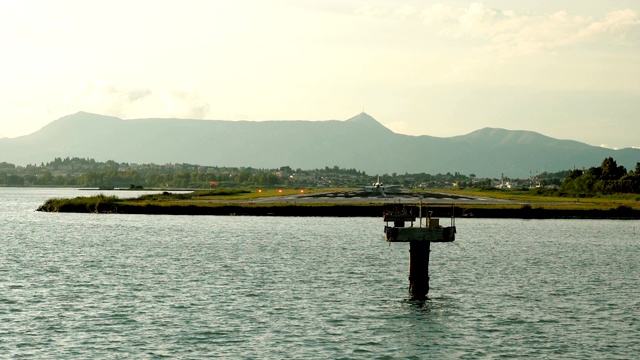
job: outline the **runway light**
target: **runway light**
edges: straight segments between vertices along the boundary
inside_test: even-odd
[[[304,190],[300,190],[300,193],[304,193]]]
[[[279,189],[278,192],[281,193],[284,191],[281,189]]]
[[[261,193],[263,191],[260,189],[258,189],[258,193]]]

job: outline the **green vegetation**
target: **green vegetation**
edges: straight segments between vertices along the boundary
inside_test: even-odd
[[[329,189],[313,189],[309,190],[299,189],[273,189],[261,191],[253,191],[241,189],[198,190],[186,193],[177,193],[165,192],[157,194],[150,194],[142,195],[136,198],[119,198],[115,196],[107,196],[103,194],[86,197],[78,197],[70,199],[60,198],[49,199],[37,209],[40,211],[53,212],[82,212],[111,213],[118,212],[118,207],[144,207],[148,206],[163,207],[207,207],[211,208],[229,206],[256,207],[272,207],[287,206],[287,203],[264,204],[247,202],[249,200],[266,197],[297,195],[301,193],[310,194],[327,191],[328,192],[345,191],[349,189],[335,188]],[[313,203],[305,206],[315,207],[336,205],[328,203]]]
[[[564,180],[558,188],[541,186],[511,190],[503,190],[480,184],[463,188],[459,186],[439,190],[462,195],[510,200],[509,204],[460,204],[456,206],[456,213],[463,216],[541,218],[553,217],[636,218],[640,215],[640,162],[634,171],[628,172],[611,158],[603,160],[602,166],[585,171],[573,170]],[[349,188],[320,188],[306,189],[298,187],[267,187],[260,189],[227,186],[222,188],[199,190],[187,193],[173,193],[166,191],[159,194],[145,195],[135,199],[120,199],[114,196],[99,195],[91,197],[80,197],[72,199],[50,199],[37,210],[59,212],[133,213],[156,214],[225,215],[232,214],[257,215],[274,214],[292,216],[378,216],[380,205],[356,203],[350,204],[317,203],[301,205],[287,202],[263,204],[250,201],[262,197],[289,196],[304,193],[345,191]],[[352,175],[362,174],[354,170],[327,169],[325,175],[332,173],[341,175],[345,172]],[[1,169],[14,169],[6,164],[0,164]],[[424,179],[426,174],[411,176]],[[278,171],[290,171],[291,169],[282,168]],[[463,177],[456,173],[454,177]],[[291,174],[290,180],[296,176]],[[393,178],[400,178],[394,174]]]
[[[358,187],[369,185],[377,180],[378,174],[370,175],[355,169],[343,169],[336,166],[310,170],[294,169],[286,165],[276,169],[265,169],[207,166],[188,164],[140,164],[118,163],[114,161],[98,162],[92,159],[76,158],[56,158],[51,162],[38,165],[17,166],[7,163],[0,163],[0,186],[53,186],[113,189],[175,189],[244,188],[262,189],[279,188],[291,189],[300,188]],[[380,180],[386,184],[400,185],[406,188],[424,187],[437,188],[450,186],[454,184],[471,185],[475,178],[474,175],[467,176],[458,172],[442,174],[380,174]]]
[[[56,158],[53,162],[39,165],[18,166],[4,162],[0,163],[0,186],[64,186],[131,189],[167,189],[163,194],[147,195],[135,200],[121,200],[103,196],[75,199],[68,203],[60,199],[52,199],[43,206],[56,212],[62,205],[89,211],[115,211],[118,206],[186,206],[203,207],[226,206],[241,203],[243,207],[260,207],[248,201],[255,198],[297,194],[301,192],[336,191],[358,188],[376,181],[378,176],[369,175],[355,169],[342,169],[337,166],[311,170],[293,169],[287,166],[276,169],[263,169],[203,166],[187,164],[137,164],[117,163],[113,161],[97,162],[92,159],[70,158]],[[474,208],[519,209],[525,204],[532,209],[583,210],[640,209],[640,163],[630,172],[610,158],[605,158],[600,167],[593,167],[587,170],[568,170],[555,173],[544,172],[528,179],[481,179],[472,174],[467,176],[458,172],[442,174],[381,174],[379,180],[386,184],[401,185],[405,190],[418,191],[436,191],[509,200],[519,205],[473,205]],[[196,190],[188,194],[171,194],[170,189]],[[496,188],[508,181],[514,186],[509,189]]]
[[[573,170],[564,181],[560,188],[561,192],[570,196],[585,197],[590,197],[595,195],[625,193],[629,193],[640,194],[640,163],[637,163],[635,171],[628,172],[623,166],[618,166],[616,161],[610,157],[605,159],[600,167],[593,167],[586,171],[580,170]]]
[[[379,205],[363,204],[338,204],[321,202],[302,205],[292,204],[287,202],[277,203],[255,203],[246,201],[252,197],[275,195],[274,194],[250,193],[244,190],[237,191],[198,191],[186,194],[174,194],[167,192],[155,195],[145,195],[137,198],[123,199],[101,195],[89,197],[80,197],[72,199],[50,199],[37,209],[38,211],[53,212],[100,213],[155,214],[198,215],[266,215],[295,216],[379,216],[380,212]],[[284,191],[278,195],[287,195]]]
[[[368,203],[364,202],[344,203],[319,202],[299,204],[287,201],[272,203],[251,202],[255,197],[285,195],[285,192],[266,193],[249,192],[245,190],[234,190],[230,191],[199,191],[183,194],[174,194],[167,192],[154,195],[146,195],[133,199],[120,199],[113,196],[100,195],[70,199],[50,199],[37,210],[51,212],[111,213],[146,214],[207,215],[270,215],[293,216],[380,216],[382,203]],[[585,200],[577,198],[569,201],[565,198],[548,198],[512,193],[509,197],[501,197],[517,202],[506,204],[455,204],[455,216],[514,218],[640,218],[640,201],[636,199],[607,196]],[[429,205],[429,210],[434,212],[435,216],[450,216],[452,207],[448,205]],[[476,190],[458,190],[456,194],[483,196],[498,193]]]
[[[497,179],[479,178],[474,174],[466,175],[459,172],[432,174],[421,173],[411,174],[370,174],[354,169],[343,169],[336,166],[310,170],[296,169],[286,166],[274,169],[265,169],[207,166],[188,164],[148,164],[118,163],[114,161],[98,162],[92,159],[74,158],[54,158],[54,161],[37,165],[18,166],[4,162],[0,164],[0,186],[22,186],[77,187],[109,189],[183,189],[236,188],[266,189],[327,188],[337,187],[354,188],[372,184],[380,175],[380,182],[391,185],[398,185],[408,189],[468,188],[473,187],[492,188],[502,181]],[[529,186],[534,182],[542,186],[559,186],[570,171],[538,174],[535,178],[520,180],[522,186]]]
[[[354,169],[342,169],[337,166],[311,170],[291,169],[288,165],[275,169],[263,169],[228,167],[204,166],[189,164],[140,164],[118,163],[114,161],[98,162],[92,159],[76,158],[55,158],[52,162],[36,165],[18,166],[4,162],[0,164],[0,186],[51,186],[96,188],[111,189],[115,188],[137,190],[153,188],[158,189],[194,189],[251,187],[256,188],[302,188],[315,187],[354,186],[358,184],[371,184],[376,178]]]
[[[114,196],[106,196],[102,194],[90,197],[78,197],[70,199],[58,198],[48,199],[43,205],[38,208],[38,211],[59,212],[85,212],[106,213],[117,212],[117,205],[121,200]]]
[[[524,204],[530,204],[537,208],[564,210],[592,210],[631,209],[640,210],[640,162],[636,166],[636,170],[628,172],[623,166],[618,166],[615,160],[610,157],[605,159],[600,167],[593,167],[588,170],[574,170],[569,172],[558,188],[539,187],[527,189],[504,190],[488,187],[473,187],[462,189],[447,189],[446,192],[473,196],[486,197],[508,200]],[[502,208],[517,208],[517,206],[505,204]]]
[[[463,195],[508,200],[515,203],[503,204],[474,204],[470,205],[456,204],[462,207],[484,208],[520,209],[524,206],[528,206],[534,209],[575,210],[607,210],[616,209],[620,207],[625,207],[632,209],[640,210],[640,196],[633,194],[596,195],[589,198],[560,196],[558,191],[548,193],[544,195],[537,194],[535,190],[527,191],[515,190],[495,190],[463,189],[461,190],[445,190],[444,192],[459,195]]]

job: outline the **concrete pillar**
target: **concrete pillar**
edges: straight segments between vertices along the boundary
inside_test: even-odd
[[[410,241],[410,246],[409,250],[410,254],[409,265],[409,279],[410,285],[409,290],[411,299],[424,300],[429,292],[429,265],[430,243],[429,241]]]

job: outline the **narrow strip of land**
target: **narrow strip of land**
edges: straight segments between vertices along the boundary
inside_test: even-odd
[[[37,209],[41,211],[50,212],[77,212],[145,214],[289,216],[381,216],[382,210],[385,204],[399,204],[416,206],[420,203],[436,216],[453,216],[491,218],[595,218],[640,219],[640,209],[629,205],[632,201],[587,202],[576,200],[539,197],[533,202],[530,197],[520,197],[504,198],[470,194],[463,194],[432,192],[403,192],[387,194],[352,190],[335,190],[303,192],[290,189],[286,191],[281,190],[259,193],[243,190],[209,190],[175,194],[167,192],[145,195],[135,199],[124,199],[113,196],[80,197],[72,199],[50,199]]]

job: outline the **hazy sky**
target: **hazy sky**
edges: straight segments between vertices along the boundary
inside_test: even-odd
[[[32,133],[57,118],[83,110],[127,119],[160,117],[231,120],[345,120],[363,110],[397,133],[446,137],[465,134],[484,127],[536,131],[549,136],[611,147],[640,147],[640,0],[493,0],[489,1],[312,0],[48,1],[6,0],[0,1],[0,137],[14,137]]]

